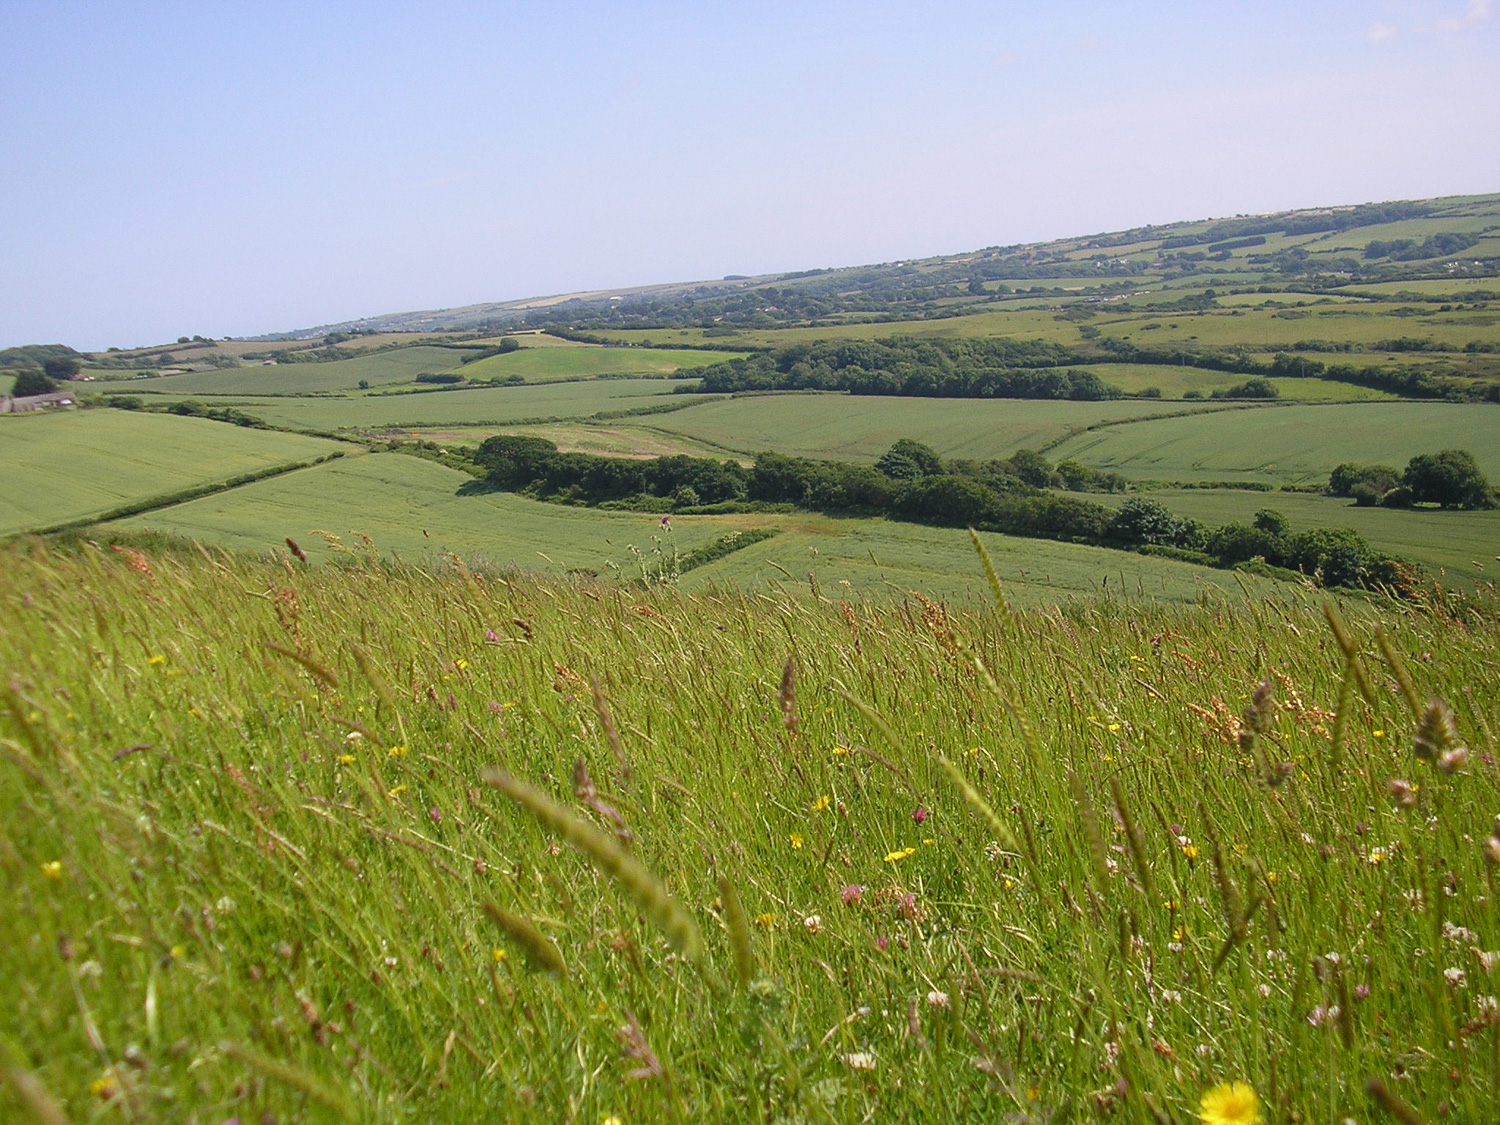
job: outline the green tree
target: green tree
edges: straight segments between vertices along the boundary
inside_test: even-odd
[[[44,363],[43,368],[45,374],[48,378],[56,380],[69,380],[81,370],[82,364],[78,359],[70,356],[48,358]]]
[[[1411,459],[1403,475],[1403,482],[1412,492],[1414,499],[1419,502],[1434,502],[1445,508],[1475,509],[1495,507],[1494,491],[1470,453],[1464,450],[1445,450],[1438,453],[1419,455]]]
[[[911,439],[902,438],[896,441],[892,446],[876,463],[876,468],[890,478],[910,480],[923,476],[942,474],[943,470],[941,459],[929,446]]]
[[[1158,501],[1142,497],[1134,497],[1124,503],[1109,523],[1108,532],[1112,538],[1131,544],[1174,545],[1185,532],[1184,522]]]
[[[32,369],[24,369],[17,372],[10,394],[15,397],[25,397],[50,393],[57,390],[57,384],[43,372]]]

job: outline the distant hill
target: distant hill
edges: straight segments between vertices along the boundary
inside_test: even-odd
[[[426,332],[524,327],[693,327],[722,332],[793,325],[946,317],[980,311],[976,306],[1023,293],[1108,297],[1126,293],[1146,283],[1262,284],[1316,291],[1350,284],[1500,276],[1500,194],[1346,205],[1149,226],[1038,243],[988,247],[971,252],[876,264],[541,296],[445,309],[393,313],[264,337],[304,340],[341,331]]]

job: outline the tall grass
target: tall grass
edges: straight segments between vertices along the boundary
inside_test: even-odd
[[[815,591],[755,596],[392,569],[352,556],[348,567],[26,546],[0,557],[0,857],[9,908],[0,915],[0,1118],[93,1120],[529,1121],[1196,1121],[1203,1090],[1237,1080],[1254,1087],[1267,1121],[1377,1121],[1394,1104],[1424,1120],[1493,1121],[1500,1094],[1497,746],[1500,636],[1492,619],[1442,620],[1395,608],[1344,606],[1337,638],[1314,603],[1274,599],[958,612],[931,601],[837,604]]]

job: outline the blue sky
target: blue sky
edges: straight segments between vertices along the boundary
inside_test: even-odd
[[[161,342],[184,334],[249,335],[389,312],[592,288],[882,261],[1166,221],[1316,205],[1500,190],[1500,4],[1479,0],[911,3],[335,3],[0,0],[0,154],[0,345],[58,341],[89,349]]]

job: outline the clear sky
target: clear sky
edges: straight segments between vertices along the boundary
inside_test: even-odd
[[[57,341],[88,349],[162,342],[183,335],[250,335],[384,313],[583,289],[876,262],[1160,222],[1319,205],[1500,190],[1500,7],[1487,0],[994,0],[987,2],[538,3],[77,0],[0,0],[0,345]]]

